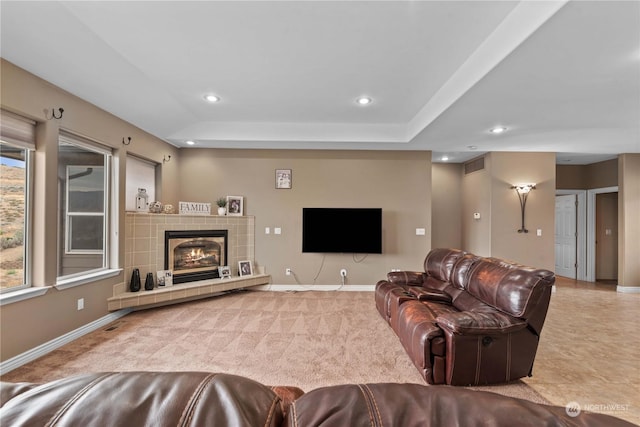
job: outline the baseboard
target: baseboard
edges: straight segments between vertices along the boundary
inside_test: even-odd
[[[640,293],[640,287],[636,286],[625,286],[617,285],[616,290],[617,292],[622,293]]]
[[[375,285],[343,285],[345,286],[337,285],[308,285],[286,284],[270,284],[266,285],[257,286],[250,288],[253,290],[282,292],[299,291],[360,291],[373,292],[375,289]]]
[[[109,314],[92,322],[34,348],[0,363],[0,375],[3,375],[21,366],[47,354],[52,351],[108,324],[130,313],[132,310],[127,308]]]

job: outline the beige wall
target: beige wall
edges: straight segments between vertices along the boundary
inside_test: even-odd
[[[618,185],[618,159],[611,160],[595,163],[588,165],[556,165],[556,189],[593,189],[611,187]]]
[[[432,168],[432,248],[443,247],[458,248],[462,247],[462,198],[460,193],[460,189],[462,184],[462,164],[433,163]]]
[[[518,153],[494,152],[485,155],[485,168],[463,176],[462,182],[463,202],[463,218],[462,222],[463,234],[463,249],[479,255],[500,257],[536,267],[554,270],[555,186],[555,153]],[[521,219],[519,199],[511,186],[520,183],[536,183],[536,188],[530,195],[526,206],[525,225],[530,233],[517,233],[521,225]],[[474,212],[480,213],[480,219],[473,219]],[[537,228],[542,230],[542,236],[538,237],[536,233]]]
[[[489,167],[489,158],[485,156],[485,168],[463,175],[462,180],[462,249],[481,256],[491,256],[491,177]],[[480,219],[474,219],[474,213],[480,213]]]
[[[640,154],[624,154],[619,156],[618,163],[619,183],[618,204],[618,223],[619,229],[618,252],[618,284],[622,287],[640,287],[640,242]]]
[[[492,205],[491,228],[492,256],[514,260],[528,265],[551,270],[555,269],[554,243],[555,223],[555,153],[516,153],[494,152],[489,154],[492,179]],[[529,233],[518,233],[517,230],[521,228],[521,209],[517,194],[510,186],[521,183],[535,183],[537,188],[530,193],[526,204],[525,217],[525,226]],[[537,236],[536,230],[542,230],[542,236]]]
[[[420,267],[431,245],[431,157],[429,152],[334,151],[325,150],[230,150],[185,149],[181,153],[181,197],[186,201],[212,202],[219,197],[229,195],[243,196],[245,214],[256,216],[256,264],[264,267],[275,284],[296,284],[295,279],[307,286],[314,282],[319,285],[336,285],[340,283],[339,269],[348,269],[347,284],[373,285],[392,268],[415,269]],[[301,252],[301,215],[303,207],[378,207],[383,209],[383,254],[354,257],[350,254],[313,254]],[[275,169],[292,169],[293,189],[275,189]],[[426,236],[416,236],[415,228],[426,228]],[[286,268],[292,268],[296,277],[284,275]],[[277,226],[283,230],[280,236],[272,232]],[[265,227],[271,227],[271,234],[265,234]]]

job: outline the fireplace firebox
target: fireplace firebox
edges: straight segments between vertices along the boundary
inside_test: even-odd
[[[183,231],[165,231],[165,243],[164,268],[173,271],[173,283],[179,283],[216,278],[220,277],[218,267],[227,265],[227,244],[228,230],[185,230]]]

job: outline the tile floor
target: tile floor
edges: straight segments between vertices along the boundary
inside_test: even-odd
[[[616,291],[615,285],[589,283],[557,277],[556,290],[552,295],[548,315],[544,326],[532,376],[523,380],[554,405],[566,406],[569,402],[577,402],[583,410],[609,414],[640,425],[640,294],[621,293]]]

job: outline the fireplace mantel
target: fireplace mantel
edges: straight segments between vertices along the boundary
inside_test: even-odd
[[[257,274],[250,276],[235,277],[224,279],[212,279],[202,280],[180,284],[162,288],[157,288],[150,291],[141,290],[137,292],[128,292],[116,295],[108,299],[108,311],[114,311],[126,308],[150,308],[163,305],[172,304],[205,297],[214,296],[225,291],[269,284],[271,279],[271,275],[261,274]]]

